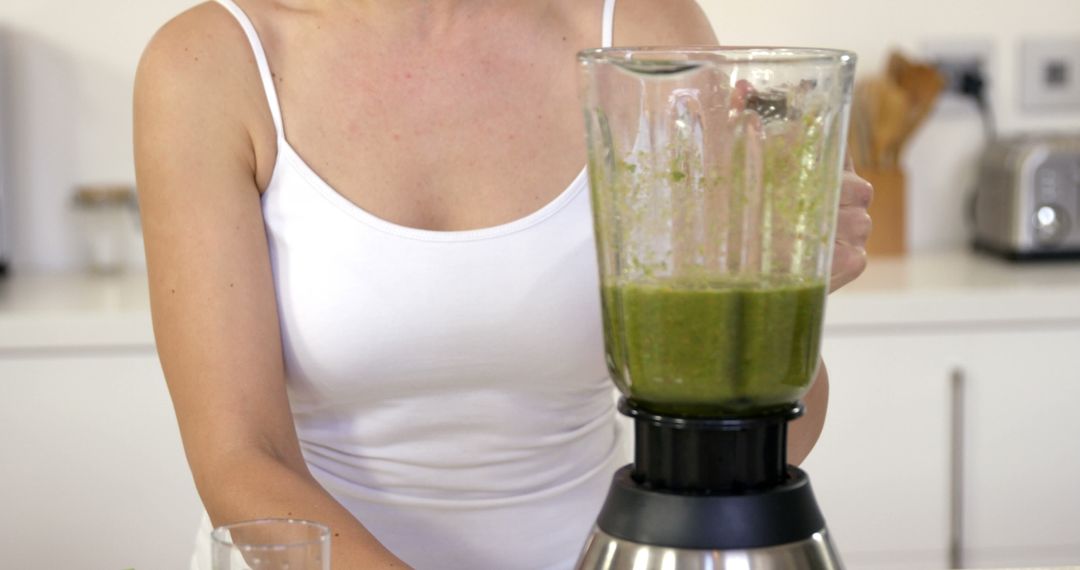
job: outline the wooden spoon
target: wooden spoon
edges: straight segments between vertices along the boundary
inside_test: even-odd
[[[887,74],[904,93],[909,103],[908,110],[904,119],[904,125],[899,135],[895,151],[896,157],[901,152],[902,146],[925,119],[933,107],[934,102],[945,86],[946,80],[933,66],[913,61],[907,58],[898,51],[893,51],[890,56],[887,67]]]
[[[868,117],[871,125],[872,145],[872,161],[877,167],[885,169],[896,167],[897,159],[896,151],[905,128],[909,105],[905,94],[891,79],[882,77],[866,80],[863,85],[865,92],[864,97],[868,105]]]

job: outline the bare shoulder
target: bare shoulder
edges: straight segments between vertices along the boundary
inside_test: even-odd
[[[143,52],[136,75],[136,104],[154,102],[177,105],[190,112],[200,109],[206,112],[228,114],[250,126],[260,118],[259,111],[268,118],[268,107],[250,104],[264,98],[253,53],[242,28],[225,8],[215,2],[205,2],[186,10],[163,25],[152,38]]]
[[[265,101],[253,54],[242,29],[231,15],[218,3],[206,2],[186,10],[163,25],[152,38],[143,52],[136,75],[134,99],[136,136],[160,141],[166,134],[179,140],[202,142],[207,151],[242,156],[247,168],[256,169],[253,141],[266,139],[261,135],[269,129],[271,142],[273,125]]]
[[[660,46],[683,45],[716,45],[717,39],[708,18],[695,0],[618,0],[616,6],[615,29],[615,44],[627,46],[648,45]]]
[[[145,49],[139,65],[138,77],[167,85],[181,90],[186,86],[193,90],[206,88],[206,84],[192,83],[193,80],[216,81],[225,79],[237,71],[237,66],[246,63],[253,66],[253,59],[238,48],[246,42],[242,30],[224,8],[215,3],[207,2],[186,10],[163,25],[155,34]]]

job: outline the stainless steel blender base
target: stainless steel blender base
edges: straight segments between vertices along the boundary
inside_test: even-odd
[[[704,550],[673,548],[635,543],[614,537],[594,527],[577,566],[577,570],[844,570],[825,528],[803,541],[780,545],[747,550]]]

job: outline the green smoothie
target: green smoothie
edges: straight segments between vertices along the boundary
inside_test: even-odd
[[[605,340],[611,374],[622,390],[641,404],[657,412],[691,415],[742,415],[753,414],[796,401],[810,385],[817,366],[826,287],[820,282],[759,284],[656,280],[645,283],[606,285],[602,288]]]

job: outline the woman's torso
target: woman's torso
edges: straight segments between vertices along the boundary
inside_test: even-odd
[[[553,8],[528,19],[512,11],[535,9],[533,3],[512,3],[459,19],[453,27],[397,42],[363,38],[387,33],[356,21],[346,12],[331,14],[268,3],[242,2],[265,49],[284,129],[273,120],[252,130],[276,291],[290,398],[305,458],[317,479],[395,553],[420,568],[563,568],[573,562],[620,456],[599,323],[598,291],[572,53],[600,41],[600,2],[576,18],[594,23],[590,34],[576,29],[572,13]]]

